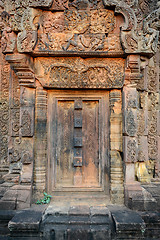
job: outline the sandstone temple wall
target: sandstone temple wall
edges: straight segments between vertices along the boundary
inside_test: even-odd
[[[109,194],[112,203],[125,204],[130,207],[137,195],[144,199],[143,183],[160,182],[160,104],[159,65],[160,61],[159,52],[159,2],[155,1],[101,0],[62,0],[33,0],[18,1],[1,0],[0,5],[0,13],[1,17],[0,26],[1,31],[0,70],[0,208],[18,209],[29,207],[32,202],[39,198],[48,187],[48,121],[48,92],[55,90],[106,90],[109,94],[109,112],[108,137],[109,141],[108,150],[108,172]],[[150,201],[151,196],[147,195]]]

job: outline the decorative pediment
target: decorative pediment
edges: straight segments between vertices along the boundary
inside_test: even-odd
[[[153,6],[153,11],[151,11],[151,7],[149,3],[145,0],[141,1],[116,0],[113,1],[109,0],[103,0],[106,7],[109,6],[115,7],[115,13],[120,13],[124,16],[125,22],[121,29],[121,42],[124,49],[125,53],[129,54],[134,53],[140,54],[151,55],[155,53],[156,52],[159,36],[159,28],[158,30],[159,24],[159,19],[160,9],[158,5],[158,3],[156,9],[155,10]]]
[[[156,50],[159,35],[158,28],[156,23],[159,19],[159,8],[155,9],[150,13],[148,9],[150,7],[142,1],[113,0],[97,0],[93,1],[87,0],[76,0],[72,1],[66,0],[50,0],[40,1],[36,0],[34,1],[28,1],[24,3],[26,4],[13,2],[8,12],[1,10],[1,15],[2,21],[1,25],[2,33],[2,47],[4,53],[11,53],[16,51],[17,48],[19,53],[28,53],[35,56],[40,55],[64,55],[68,54],[77,55],[88,55],[109,54],[120,55],[132,53],[149,55],[153,54]],[[124,22],[119,23],[117,15],[121,14],[124,18]],[[115,10],[109,10],[110,6]]]

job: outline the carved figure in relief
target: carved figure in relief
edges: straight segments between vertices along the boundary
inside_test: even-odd
[[[61,34],[63,33],[64,29],[64,17],[63,13],[59,12],[52,13],[50,12],[40,17],[40,26],[38,30],[38,42],[39,40],[38,47],[41,49],[57,50],[58,47],[61,41]],[[59,34],[58,39],[57,36],[58,32]]]
[[[46,35],[47,34],[55,32],[63,32],[64,28],[64,17],[63,13],[59,12],[52,13],[50,12],[48,13],[43,16],[42,17],[42,23],[43,31]]]
[[[30,32],[25,30],[24,31],[18,34],[17,41],[17,47],[19,52],[30,52],[34,49],[37,39],[37,31],[30,31]]]
[[[105,33],[107,33],[114,29],[114,18],[113,13],[105,9],[106,10],[94,10],[89,12],[72,10],[72,11],[68,10],[65,14],[65,30],[71,32],[73,32],[72,33],[71,37],[67,40],[67,44],[63,45],[62,48],[65,51],[69,50],[74,51],[92,51],[103,50],[104,46],[104,42],[106,37]],[[97,21],[97,17],[98,15],[98,19]]]
[[[16,35],[12,30],[10,26],[9,19],[10,19],[10,15],[5,11],[4,10],[1,14],[1,17],[0,28],[2,32],[1,44],[2,52],[13,52],[15,48],[16,42]]]
[[[2,33],[2,37],[1,42],[2,52],[13,52],[15,48],[16,42],[16,37],[14,31],[13,33],[10,27],[6,27],[6,29],[5,27]]]
[[[75,35],[71,37],[71,38],[67,40],[67,44],[62,46],[62,49],[66,51],[68,50],[68,49],[72,51],[94,51],[101,50],[105,47],[104,46],[105,35],[99,34],[94,35],[90,34],[86,35],[79,34],[81,35],[76,34]],[[69,48],[71,47],[74,47],[70,49]]]

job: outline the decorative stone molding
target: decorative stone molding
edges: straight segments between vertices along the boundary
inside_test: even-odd
[[[32,57],[29,56],[24,54],[9,54],[11,55],[6,55],[6,60],[10,63],[12,68],[15,72],[18,77],[19,81],[19,85],[22,86],[35,87],[35,80],[33,66],[33,61]]]

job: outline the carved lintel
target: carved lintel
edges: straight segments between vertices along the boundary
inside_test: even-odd
[[[49,64],[45,57],[44,59],[37,58],[35,61],[35,73],[36,77],[44,87],[51,88],[90,88],[105,89],[113,87],[121,88],[123,84],[124,72],[124,61],[121,59],[110,59],[100,58],[84,59],[76,57],[71,59],[62,57],[60,58],[49,58]]]

